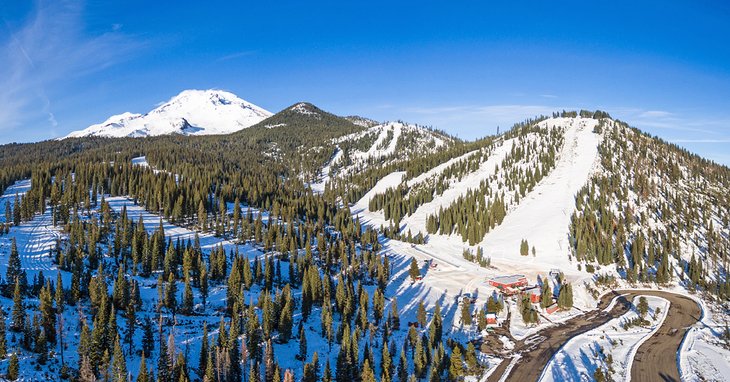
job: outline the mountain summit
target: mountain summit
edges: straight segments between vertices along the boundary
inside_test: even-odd
[[[125,113],[112,116],[102,123],[93,125],[83,130],[75,131],[69,134],[65,138],[93,136],[112,137],[142,137],[174,134],[197,135],[228,134],[254,125],[271,116],[272,113],[240,98],[232,93],[220,90],[185,90],[165,103],[145,114]]]

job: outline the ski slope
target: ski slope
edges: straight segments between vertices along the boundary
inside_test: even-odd
[[[483,162],[478,170],[463,177],[462,179],[450,184],[449,188],[440,195],[436,196],[432,201],[419,206],[413,214],[404,218],[401,224],[405,231],[410,229],[414,234],[418,232],[426,233],[426,221],[429,215],[437,213],[441,207],[446,208],[469,190],[478,188],[481,182],[494,174],[499,165],[511,150],[515,142],[514,138],[505,141],[495,149],[485,162]],[[446,240],[458,242],[462,238],[455,236],[445,238],[441,237],[434,240]],[[456,256],[461,257],[461,249]],[[435,172],[430,175],[435,176]],[[434,237],[438,235],[430,235]]]
[[[578,118],[557,118],[541,122],[542,127],[556,125],[565,127],[564,145],[560,153],[555,167],[514,209],[509,210],[503,222],[488,233],[478,245],[484,248],[485,254],[495,260],[511,263],[524,272],[545,273],[552,268],[557,268],[566,273],[579,273],[569,259],[569,249],[568,232],[570,224],[570,217],[575,208],[575,195],[589,180],[598,162],[598,147],[600,136],[592,132],[598,120]],[[521,256],[519,252],[520,244],[523,239],[527,240],[530,247],[535,246],[536,256]]]
[[[407,181],[407,185],[410,187],[423,182],[429,179],[437,177],[440,174],[446,169],[452,165],[462,160],[465,160],[478,153],[481,150],[474,150],[469,152],[458,157],[453,158],[436,166],[429,170]]]
[[[388,226],[390,223],[384,217],[382,210],[373,212],[369,211],[369,201],[377,194],[382,193],[389,188],[396,187],[402,180],[406,173],[401,171],[399,172],[394,172],[384,177],[356,203],[351,208],[351,213],[355,216],[360,216],[362,223],[376,227],[380,227],[381,225]]]

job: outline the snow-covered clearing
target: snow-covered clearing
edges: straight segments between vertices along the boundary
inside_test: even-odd
[[[201,244],[201,248],[205,253],[219,246],[222,246],[227,252],[238,247],[240,254],[252,253],[256,252],[255,257],[262,253],[246,244],[238,245],[232,241],[217,237],[210,233],[199,233],[193,230],[175,225],[160,217],[147,211],[141,206],[135,204],[133,200],[125,197],[110,197],[106,199],[113,211],[120,213],[125,206],[129,219],[136,223],[141,215],[145,228],[148,232],[152,232],[158,229],[161,221],[167,239],[174,242],[179,239],[182,242],[189,240],[193,242],[197,233]]]
[[[624,331],[623,324],[639,316],[635,308],[618,318],[614,319],[599,327],[584,333],[571,339],[554,355],[541,376],[540,381],[592,381],[595,370],[599,367],[609,371],[614,381],[628,381],[634,356],[640,345],[658,330],[665,318],[670,305],[667,300],[659,297],[646,296],[649,306],[649,312],[646,317],[650,322],[649,327],[633,326]],[[614,362],[609,365],[605,357],[610,354]],[[635,307],[638,303],[639,296],[633,300]],[[660,311],[657,315],[657,307]]]
[[[161,173],[166,174],[172,174],[169,172],[164,170],[160,170],[150,166],[146,158],[146,156],[139,156],[141,157],[136,157],[131,159],[131,163],[138,166],[143,167],[151,167],[154,173],[157,174]],[[179,175],[177,174],[173,174],[175,178],[175,183],[179,182]]]
[[[136,165],[144,167],[148,167],[149,165],[147,161],[146,156],[139,156],[141,157],[136,157],[131,159],[131,163],[134,165]]]
[[[6,223],[5,208],[7,202],[12,209],[16,195],[17,194],[19,198],[22,198],[25,193],[30,190],[31,186],[31,180],[29,179],[18,181],[6,188],[3,194],[0,198],[0,207],[2,210],[0,214],[0,222]]]
[[[53,262],[53,250],[55,249],[57,240],[61,238],[60,227],[54,227],[50,207],[42,214],[36,214],[33,220],[22,223],[18,226],[11,227],[9,234],[0,236],[0,275],[5,276],[10,252],[12,239],[15,238],[19,256],[20,256],[22,269],[26,271],[30,283],[42,271],[45,277],[55,279],[58,269]],[[16,193],[21,196],[30,189],[31,180],[21,180],[6,189],[2,197],[3,202],[9,199],[11,206]],[[63,276],[65,285],[70,285],[70,276],[64,272]]]

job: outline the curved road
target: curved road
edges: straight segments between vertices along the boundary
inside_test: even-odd
[[[682,340],[690,326],[699,321],[701,317],[701,309],[695,301],[685,296],[663,291],[651,291],[619,290],[608,293],[601,298],[597,309],[552,327],[547,328],[534,335],[516,343],[514,353],[519,353],[521,358],[508,371],[512,358],[501,362],[487,380],[497,381],[505,377],[505,381],[537,381],[552,357],[566,342],[575,336],[602,325],[610,320],[626,313],[631,307],[631,302],[636,296],[647,295],[665,298],[671,303],[667,316],[658,331],[639,348],[632,364],[631,379],[635,381],[680,381],[677,359],[677,353]],[[609,312],[604,311],[615,297],[618,301]]]
[[[657,291],[643,291],[641,292],[631,292],[637,295],[646,295],[662,297],[670,301],[670,309],[666,318],[657,332],[639,347],[633,361],[631,371],[631,380],[636,381],[680,381],[680,375],[677,361],[677,357],[681,343],[689,328],[700,320],[702,316],[702,312],[697,302],[688,297],[672,293]]]

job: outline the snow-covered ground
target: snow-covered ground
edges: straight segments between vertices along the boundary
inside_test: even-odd
[[[725,381],[730,380],[730,351],[719,344],[719,338],[730,324],[730,318],[728,314],[709,306],[701,300],[696,300],[703,306],[703,316],[700,322],[689,330],[682,344],[680,351],[680,373],[683,381]]]
[[[149,163],[147,161],[146,156],[139,156],[141,157],[136,157],[131,159],[131,163],[134,165],[145,167],[149,167]]]
[[[611,377],[616,381],[630,381],[630,372],[633,359],[640,345],[652,335],[661,325],[665,318],[669,308],[669,303],[666,299],[650,296],[645,297],[649,304],[649,311],[647,315],[650,325],[646,327],[634,326],[624,329],[623,324],[638,317],[638,313],[634,308],[622,316],[612,320],[597,328],[584,333],[571,339],[554,355],[541,376],[540,381],[592,381],[595,370],[600,366],[604,371],[612,370]],[[605,358],[610,354],[613,362],[609,363]],[[638,305],[639,296],[633,300],[634,306]],[[661,311],[656,314],[657,308]]]

